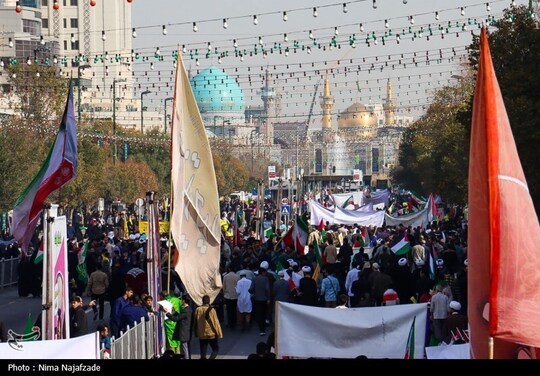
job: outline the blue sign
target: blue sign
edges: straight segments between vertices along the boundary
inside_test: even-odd
[[[290,205],[282,205],[281,208],[281,214],[285,215],[289,215],[290,213]]]

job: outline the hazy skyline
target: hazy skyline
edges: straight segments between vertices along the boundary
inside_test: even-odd
[[[185,8],[184,2],[172,0],[133,0],[133,26],[137,31],[137,38],[133,40],[134,50],[149,54],[158,47],[165,61],[151,64],[152,60],[135,62],[136,78],[135,85],[154,92],[149,98],[157,108],[161,99],[170,96],[173,79],[172,52],[184,44],[188,52],[183,55],[186,67],[194,73],[212,65],[220,67],[239,82],[245,94],[246,106],[262,104],[257,92],[263,84],[261,67],[271,69],[276,89],[282,94],[282,114],[294,118],[306,117],[312,100],[315,84],[327,74],[332,84],[332,94],[336,97],[335,113],[358,101],[365,103],[379,103],[386,94],[386,79],[392,79],[399,114],[418,114],[422,112],[422,106],[428,104],[433,90],[446,84],[452,75],[460,75],[460,64],[466,61],[465,47],[471,43],[471,29],[478,30],[474,23],[484,21],[488,15],[498,16],[511,4],[509,0],[490,1],[466,0],[461,1],[421,0],[379,0],[374,10],[372,0],[345,2],[347,13],[343,8],[343,2],[298,0],[294,2],[279,0],[271,2],[226,0],[222,1],[201,0]],[[234,39],[240,52],[247,51],[242,61],[240,56],[234,56]],[[228,54],[219,65],[215,52],[216,47],[219,53]],[[318,90],[314,112],[320,112]],[[450,22],[449,32],[442,40],[440,28],[446,31]],[[205,58],[209,42],[213,57]],[[329,45],[333,36],[337,45],[331,51]],[[353,34],[356,38],[354,49],[349,42]],[[310,30],[321,49],[310,39]],[[520,0],[516,5],[527,5],[528,0]],[[430,24],[434,34],[427,40]],[[268,52],[266,57],[262,56],[261,46]],[[167,28],[167,35],[162,34],[162,24]],[[295,54],[293,44],[295,40],[299,43]],[[198,32],[192,31],[194,21],[197,25]],[[317,17],[313,16],[313,7],[317,7]],[[227,28],[223,28],[223,19],[227,19]],[[283,11],[287,16],[287,21],[283,21]],[[365,43],[369,34],[370,46]],[[377,45],[373,39],[373,32],[377,38]],[[284,42],[284,33],[288,38],[289,42]],[[253,16],[258,16],[255,26]],[[381,38],[386,34],[384,45]],[[414,31],[418,35],[413,41]],[[400,33],[400,44],[396,42]],[[461,30],[465,23],[467,30]],[[288,57],[285,51],[289,46]]]

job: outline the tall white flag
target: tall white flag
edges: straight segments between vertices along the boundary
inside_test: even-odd
[[[179,50],[176,77],[173,116],[171,158],[172,199],[171,231],[179,256],[175,269],[181,277],[183,283],[194,302],[201,305],[203,295],[210,295],[211,302],[221,290],[221,280],[219,269],[221,231],[220,230],[220,214],[217,184],[210,147],[204,125],[190,85],[181,55]]]

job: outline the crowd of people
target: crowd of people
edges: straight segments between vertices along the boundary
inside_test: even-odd
[[[282,238],[289,227],[271,200],[266,200],[264,220],[274,222],[273,235],[262,241],[255,230],[257,220],[256,204],[222,201],[222,238],[220,266],[223,282],[222,291],[212,303],[206,295],[200,308],[194,305],[177,274],[171,269],[171,285],[156,299],[170,301],[171,307],[161,306],[157,313],[146,285],[146,235],[139,232],[127,213],[95,214],[83,219],[80,214],[69,222],[68,263],[71,302],[70,319],[72,337],[88,333],[88,327],[82,318],[85,309],[92,308],[95,320],[99,320],[103,347],[111,348],[111,336],[118,337],[127,326],[163,313],[168,355],[191,359],[190,343],[194,334],[199,340],[201,358],[206,358],[207,346],[211,348],[210,360],[219,353],[219,339],[223,337],[222,323],[232,330],[248,331],[255,324],[260,335],[265,337],[274,320],[274,302],[278,301],[306,305],[341,309],[400,304],[429,303],[430,333],[427,339],[432,343],[466,340],[467,318],[467,226],[459,207],[450,217],[422,228],[384,226],[380,228],[337,225],[311,226],[305,250],[284,246]],[[33,262],[32,255],[21,259],[20,280],[27,292],[39,296],[41,292],[41,266]],[[169,274],[167,236],[161,239],[162,280],[167,282]],[[390,248],[406,234],[410,244],[410,252],[397,256]],[[265,343],[265,349],[260,343],[251,358],[268,357],[274,343]],[[240,208],[243,216],[242,229],[232,227],[232,217],[238,214]],[[111,306],[109,321],[104,316],[105,301],[109,301]],[[2,249],[17,253],[17,244],[8,244]],[[91,298],[90,304],[84,307],[82,298],[85,294]],[[85,259],[80,260],[85,247]],[[36,239],[32,247],[38,247]]]

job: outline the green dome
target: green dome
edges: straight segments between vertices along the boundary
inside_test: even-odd
[[[210,112],[244,112],[244,93],[236,81],[219,68],[211,66],[207,68],[192,78],[190,82],[198,106],[201,113]]]

